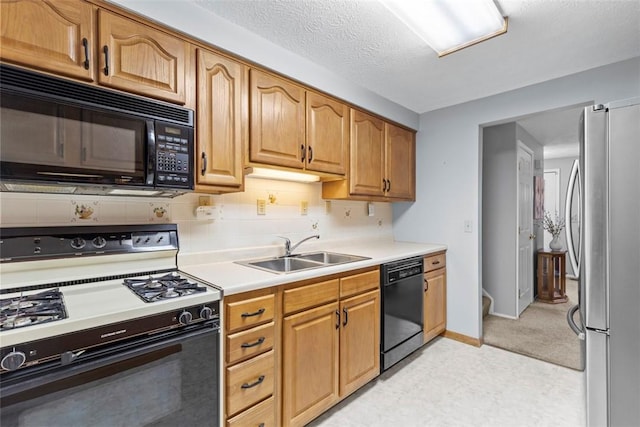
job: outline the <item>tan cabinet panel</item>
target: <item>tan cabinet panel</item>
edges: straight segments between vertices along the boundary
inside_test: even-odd
[[[273,294],[261,296],[236,302],[228,302],[225,306],[225,327],[229,333],[245,328],[254,326],[271,321],[274,317],[274,310],[275,298]]]
[[[251,132],[249,158],[251,162],[263,163],[288,167],[302,168],[306,157],[305,140],[305,89],[290,82],[255,69],[250,69],[250,87],[251,107],[250,120]]]
[[[376,290],[344,300],[340,304],[342,323],[340,331],[340,395],[342,399],[380,374],[380,291]]]
[[[383,172],[385,151],[384,146],[384,124],[382,120],[357,110],[351,110],[351,147],[350,170],[350,193],[360,195],[383,196],[384,182]]]
[[[339,174],[345,175],[349,145],[349,107],[345,104],[311,91],[307,91],[306,105],[307,113],[307,136],[306,143],[307,147],[306,166],[307,170]]]
[[[248,68],[244,65],[215,53],[199,49],[197,55],[197,158],[196,179],[198,190],[207,188],[202,186],[217,186],[230,187],[238,192],[243,184],[243,148],[246,143],[248,129],[247,110],[248,94],[247,90],[248,78]]]
[[[1,33],[0,40],[0,56],[4,60],[88,81],[93,81],[93,66],[95,15],[91,4],[75,1],[16,0],[12,1],[3,0],[0,4]]]
[[[269,350],[274,347],[274,322],[273,322],[247,330],[226,336],[226,351],[228,364],[233,364]]]
[[[232,416],[273,394],[275,381],[274,377],[275,371],[274,355],[273,350],[265,353],[240,364],[230,367],[226,369],[226,412],[228,416]]]
[[[99,10],[99,65],[98,80],[100,84],[181,104],[185,103],[185,86],[186,60],[189,56],[189,43],[176,37],[104,10]]]
[[[249,427],[247,426],[256,427],[260,426],[263,427],[276,427],[275,420],[274,398],[272,397],[248,409],[227,421],[227,427]]]
[[[378,269],[377,270],[349,276],[340,280],[340,297],[343,298],[358,294],[370,290],[379,289],[380,285],[380,273]]]
[[[442,253],[435,254],[424,257],[424,271],[427,272],[437,269],[446,267],[446,255],[443,251]]]
[[[283,314],[287,315],[291,313],[338,300],[339,288],[339,279],[325,281],[300,287],[284,290]]]
[[[424,341],[425,343],[432,339],[446,330],[446,268],[435,269],[424,274]]]
[[[406,200],[415,199],[415,146],[414,133],[394,125],[387,123],[385,124],[386,136],[386,153],[385,157],[386,163],[386,177],[387,181],[386,196]]]
[[[284,318],[283,331],[283,425],[288,426],[302,426],[330,407],[339,399],[338,389],[339,325],[337,302],[289,316]]]

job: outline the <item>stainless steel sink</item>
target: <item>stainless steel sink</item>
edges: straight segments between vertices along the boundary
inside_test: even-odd
[[[275,273],[287,273],[317,268],[369,259],[366,257],[329,252],[312,252],[314,253],[299,254],[295,255],[237,262],[235,263]]]
[[[308,260],[324,264],[328,264],[332,265],[353,262],[363,260],[368,258],[359,256],[344,254],[329,252],[315,252],[305,254],[297,255],[298,259]]]

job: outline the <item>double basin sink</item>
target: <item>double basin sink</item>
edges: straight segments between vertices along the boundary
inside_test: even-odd
[[[371,258],[359,256],[331,252],[321,251],[316,252],[254,260],[244,261],[238,261],[237,263],[243,265],[275,273],[287,273],[341,264],[365,260]]]

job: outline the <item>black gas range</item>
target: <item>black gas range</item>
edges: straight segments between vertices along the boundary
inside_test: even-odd
[[[39,408],[43,409],[51,402],[69,407],[66,414],[60,413],[59,422],[64,424],[66,416],[81,409],[63,396],[74,395],[79,404],[97,409],[91,415],[100,418],[101,410],[90,402],[81,390],[100,390],[103,395],[125,378],[137,378],[135,386],[157,395],[157,386],[150,386],[142,373],[159,363],[174,374],[165,391],[169,393],[194,394],[191,376],[217,382],[218,375],[219,307],[222,292],[213,285],[184,273],[177,268],[178,230],[175,224],[130,226],[101,226],[10,228],[0,228],[0,422],[11,426],[15,420]],[[155,418],[173,422],[194,416],[196,421],[207,425],[209,418],[218,418],[218,405],[214,404],[212,409],[174,407],[170,410],[151,410]],[[137,425],[140,406],[149,402],[132,402],[114,396],[114,404],[125,407],[133,405],[130,412],[115,413],[105,420],[108,424]],[[168,367],[188,361],[195,367],[176,370]],[[197,393],[212,398],[212,391],[202,388]],[[210,364],[204,368],[199,358]]]

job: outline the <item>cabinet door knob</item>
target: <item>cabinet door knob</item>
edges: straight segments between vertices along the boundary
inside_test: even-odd
[[[424,292],[428,292],[429,287],[429,283],[427,279],[424,279],[425,286],[424,288]]]
[[[346,308],[347,307],[343,308],[344,318],[343,322],[343,326],[346,326],[348,322],[348,312]]]
[[[304,162],[305,160],[305,156],[306,152],[304,146],[304,144],[301,144],[301,162]]]
[[[207,167],[207,156],[205,152],[202,152],[201,157],[202,162],[201,171],[201,175],[205,175]]]
[[[336,329],[339,329],[340,325],[340,314],[339,310],[337,310],[335,311],[336,317]]]

